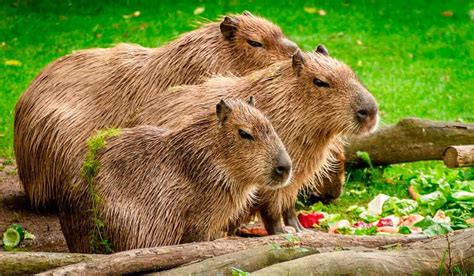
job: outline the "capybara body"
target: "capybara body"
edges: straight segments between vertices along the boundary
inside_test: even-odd
[[[95,130],[107,127],[120,127],[124,125],[128,117],[150,100],[170,86],[176,85],[201,83],[209,75],[226,73],[240,75],[263,68],[276,61],[290,58],[298,47],[286,38],[278,27],[261,18],[246,13],[226,17],[220,22],[210,23],[194,31],[187,33],[161,48],[145,48],[137,45],[123,44],[107,49],[94,49],[79,51],[63,57],[53,62],[40,73],[21,97],[16,107],[14,127],[14,146],[19,175],[32,206],[36,208],[53,204],[57,194],[63,184],[72,172],[72,163],[79,159],[83,159],[85,141]]]
[[[328,56],[324,48],[319,47],[315,53],[296,53],[291,61],[281,62],[243,77],[220,77],[212,78],[202,85],[174,87],[146,104],[143,110],[131,121],[133,125],[147,124],[171,128],[179,126],[182,122],[184,113],[189,117],[217,99],[228,96],[243,98],[254,94],[258,96],[257,107],[268,116],[287,149],[293,162],[294,176],[291,185],[278,190],[258,189],[259,199],[252,210],[259,210],[267,231],[271,234],[282,231],[281,217],[284,216],[286,224],[296,227],[300,226],[296,218],[294,206],[298,191],[305,184],[314,180],[315,172],[322,173],[330,156],[329,149],[334,147],[336,141],[344,134],[359,134],[368,132],[375,127],[377,120],[377,108],[375,100],[348,66]]]
[[[91,207],[85,204],[92,195],[86,191],[88,184],[84,177],[74,177],[71,186],[82,185],[71,198],[64,200],[65,208],[59,202],[61,222],[69,248],[74,252],[93,252],[90,242],[97,237],[91,237],[95,226],[88,210],[96,208],[97,216],[104,224],[102,239],[107,238],[114,251],[210,240],[220,232],[230,220],[237,218],[251,201],[257,187],[265,186],[269,189],[275,189],[286,185],[291,177],[291,160],[270,122],[264,115],[251,105],[239,100],[227,99],[196,113],[194,117],[178,129],[168,130],[151,126],[138,126],[122,130],[118,136],[107,139],[106,146],[98,151],[95,159],[100,167],[99,171],[92,179],[93,192],[100,200],[97,206]]]

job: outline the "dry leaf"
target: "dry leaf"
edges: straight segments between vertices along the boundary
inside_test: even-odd
[[[453,11],[447,10],[448,11],[443,11],[442,14],[442,16],[448,17],[452,17],[454,15]]]
[[[362,41],[358,39],[356,42],[358,45],[363,45],[363,42]]]
[[[315,14],[319,11],[315,8],[313,7],[304,7],[304,11],[307,13],[311,14]]]
[[[326,11],[322,9],[320,9],[319,11],[318,9],[318,14],[321,16],[325,16],[326,15]]]
[[[141,12],[140,11],[136,11],[132,13],[127,15],[125,15],[121,16],[125,19],[129,19],[133,17],[137,17],[140,16]]]
[[[196,15],[202,14],[205,10],[205,8],[203,7],[198,7],[194,10],[193,14]]]
[[[16,66],[18,67],[22,65],[22,63],[18,60],[7,60],[3,63],[7,66]]]

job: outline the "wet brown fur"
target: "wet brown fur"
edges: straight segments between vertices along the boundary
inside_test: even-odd
[[[259,200],[248,213],[260,212],[267,227],[267,231],[274,232],[280,230],[279,222],[282,214],[289,218],[294,210],[294,203],[298,192],[305,184],[314,183],[315,177],[321,177],[328,168],[328,160],[336,158],[331,156],[330,149],[336,148],[342,135],[363,133],[374,127],[357,122],[356,111],[362,103],[366,102],[375,105],[375,100],[348,66],[328,56],[316,53],[305,53],[303,64],[289,61],[277,63],[266,69],[241,77],[216,77],[210,79],[202,85],[174,87],[148,103],[143,110],[130,122],[134,125],[148,124],[170,128],[179,126],[183,121],[183,116],[190,118],[197,112],[221,97],[247,97],[254,94],[258,96],[257,107],[269,117],[292,158],[294,173],[292,184],[282,189],[272,190],[262,188],[258,191]],[[330,84],[330,88],[318,88],[313,82],[314,78],[324,79]]]
[[[200,83],[210,75],[222,73],[242,75],[267,66],[275,61],[287,59],[295,52],[296,45],[285,38],[280,29],[264,19],[249,15],[234,15],[229,17],[235,29],[232,38],[226,39],[220,29],[220,22],[209,23],[194,31],[188,33],[160,48],[147,48],[130,44],[121,44],[109,49],[93,49],[79,51],[61,58],[52,63],[40,73],[21,97],[16,107],[14,127],[14,146],[19,175],[32,206],[36,208],[44,206],[53,205],[58,193],[70,175],[79,173],[72,163],[83,159],[85,140],[97,129],[114,126],[119,127],[123,126],[129,117],[151,99],[169,87],[175,85]],[[262,42],[264,48],[254,48],[247,43],[248,39]]]
[[[151,126],[139,126],[123,130],[120,136],[108,139],[106,147],[98,152],[97,159],[100,164],[100,171],[94,179],[93,184],[100,198],[99,216],[104,222],[107,236],[110,240],[113,250],[118,251],[136,248],[170,245],[189,242],[212,240],[231,220],[235,220],[252,200],[256,189],[264,186],[270,189],[286,185],[288,180],[273,180],[272,175],[275,165],[275,156],[282,153],[289,158],[281,141],[267,118],[255,108],[239,100],[227,99],[226,104],[231,110],[228,118],[223,121],[216,116],[215,103],[207,106],[205,110],[197,111],[193,119],[181,125],[179,129],[169,131]],[[61,222],[69,248],[73,252],[90,252],[89,237],[91,222],[87,204],[89,195],[85,192],[87,183],[81,177],[74,177],[71,184],[76,187],[76,194],[69,194],[70,198],[63,199],[66,209],[60,202]],[[251,141],[243,139],[239,136],[238,129],[244,129],[255,138]]]

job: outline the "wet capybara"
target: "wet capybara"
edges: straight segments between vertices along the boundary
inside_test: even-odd
[[[69,247],[72,252],[90,252],[98,249],[91,241],[97,241],[100,249],[101,241],[90,235],[98,235],[102,239],[108,239],[113,250],[118,251],[136,248],[160,246],[210,240],[226,226],[230,220],[237,218],[254,199],[257,188],[264,187],[271,190],[287,185],[292,173],[292,162],[283,144],[267,118],[253,106],[252,99],[247,103],[241,100],[227,99],[199,111],[178,129],[166,130],[152,126],[141,126],[125,129],[112,138],[106,139],[106,146],[97,150],[94,160],[88,159],[86,164],[97,162],[98,172],[91,176],[74,177],[71,186],[78,192],[71,198],[64,200],[64,206],[58,198],[61,223]],[[98,218],[104,226],[103,233],[95,233]],[[97,205],[91,207],[86,204],[91,197],[99,198]],[[92,215],[88,210],[96,210]]]
[[[215,77],[200,85],[174,87],[150,101],[130,122],[134,125],[147,124],[169,128],[178,127],[185,119],[221,97],[233,97],[244,98],[254,94],[258,96],[258,108],[268,116],[287,149],[294,164],[294,176],[291,185],[277,190],[262,188],[258,190],[259,200],[253,207],[254,211],[259,210],[267,231],[271,234],[282,231],[281,218],[283,214],[286,224],[302,230],[296,217],[294,206],[298,191],[306,184],[313,182],[316,171],[319,175],[325,170],[330,152],[342,135],[354,135],[366,133],[374,129],[378,119],[378,111],[376,101],[352,70],[345,64],[327,55],[327,50],[321,46],[313,53],[303,53],[299,51],[288,61],[283,61],[243,77]]]
[[[169,87],[175,85],[200,83],[207,77],[214,74],[229,74],[242,75],[268,66],[276,61],[289,59],[298,47],[285,37],[279,27],[262,18],[246,13],[242,15],[228,15],[221,21],[207,24],[196,30],[186,33],[179,38],[160,48],[145,48],[137,45],[123,44],[107,49],[94,49],[78,51],[54,61],[41,72],[22,95],[16,106],[14,126],[14,146],[19,176],[32,206],[36,208],[43,206],[54,205],[56,195],[71,173],[71,163],[83,159],[85,140],[97,129],[123,126],[129,116],[145,103]]]

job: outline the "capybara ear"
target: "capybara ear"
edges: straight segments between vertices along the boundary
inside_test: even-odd
[[[247,102],[250,106],[255,107],[255,100],[254,96],[250,96]]]
[[[329,52],[325,46],[321,44],[317,46],[315,50],[315,53],[317,53],[327,56],[329,56]]]
[[[293,70],[294,70],[296,75],[299,76],[302,70],[305,63],[304,57],[303,56],[300,50],[298,49],[294,55],[292,57],[292,64]]]
[[[250,12],[246,10],[243,12],[244,17],[245,16],[252,16],[253,18],[253,14]]]
[[[235,33],[237,30],[238,23],[236,19],[228,16],[225,16],[223,21],[221,22],[220,27],[221,32],[224,36],[226,39],[231,40],[235,35]]]
[[[232,111],[232,110],[226,102],[222,99],[221,100],[216,106],[216,114],[218,118],[220,125],[222,125],[229,117]]]

